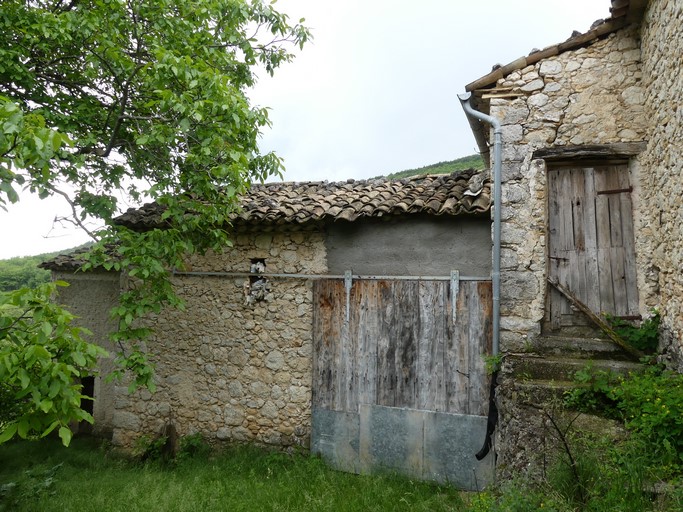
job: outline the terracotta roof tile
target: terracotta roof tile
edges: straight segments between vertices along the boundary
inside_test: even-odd
[[[485,179],[483,189],[475,196],[466,195],[470,182],[483,181],[475,178],[478,173],[474,169],[448,175],[437,175],[419,176],[397,180],[376,179],[366,180],[349,180],[337,183],[319,182],[295,182],[260,184],[253,185],[241,201],[241,210],[232,217],[236,223],[299,224],[314,221],[355,221],[360,218],[367,218],[408,213],[412,214],[453,215],[485,213],[490,208],[490,182]],[[147,229],[157,225],[161,208],[153,203],[125,212],[116,221],[135,229]]]

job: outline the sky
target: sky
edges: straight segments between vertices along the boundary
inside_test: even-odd
[[[494,64],[505,64],[532,51],[566,40],[574,30],[585,32],[596,19],[609,17],[610,0],[575,0],[571,2],[555,0],[489,0],[485,2],[454,0],[279,0],[274,6],[295,21],[304,17],[315,39],[296,54],[294,61],[277,70],[272,78],[264,73],[250,96],[254,104],[270,108],[272,127],[263,134],[261,150],[273,150],[285,160],[284,181],[336,181],[368,178],[466,156],[477,152],[475,141],[456,95],[463,93],[465,85],[490,72]],[[69,209],[60,199],[40,200],[25,194],[18,205],[10,205],[7,212],[0,210],[0,259],[64,250],[87,241],[87,235],[68,225],[54,223],[55,217],[66,215]]]

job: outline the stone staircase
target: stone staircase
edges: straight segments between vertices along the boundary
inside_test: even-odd
[[[512,379],[519,391],[525,391],[530,401],[540,405],[552,397],[560,397],[567,390],[574,386],[573,378],[575,373],[590,364],[594,370],[610,371],[624,375],[642,368],[642,364],[638,363],[618,346],[608,339],[596,337],[580,337],[560,335],[544,335],[537,338],[523,353],[506,354],[503,368],[505,376]]]
[[[497,428],[499,439],[505,440],[497,448],[497,469],[502,479],[525,473],[532,478],[543,476],[553,453],[562,453],[563,449],[552,421],[576,432],[590,432],[618,437],[621,429],[616,422],[596,416],[567,411],[561,406],[564,392],[576,386],[573,380],[574,373],[590,364],[594,370],[612,371],[623,375],[643,367],[610,340],[598,337],[567,335],[566,333],[540,336],[521,353],[507,353],[503,359],[496,390],[499,419]]]

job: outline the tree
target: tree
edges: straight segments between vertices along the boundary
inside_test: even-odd
[[[85,399],[79,379],[91,373],[99,356],[106,355],[106,351],[98,346],[87,342],[83,338],[84,330],[72,324],[75,317],[51,301],[57,286],[65,286],[66,283],[56,282],[39,286],[35,289],[23,288],[0,297],[0,415],[0,444],[16,435],[25,438],[31,433],[47,434],[57,428],[64,444],[68,445],[71,438],[70,422],[87,421],[93,423],[93,417],[81,408],[81,402]]]
[[[96,266],[127,272],[132,284],[112,313],[120,326],[114,337],[120,346],[119,372],[131,371],[134,385],[153,386],[152,372],[139,342],[148,334],[135,320],[168,305],[182,307],[169,281],[169,269],[181,266],[188,253],[221,250],[230,244],[225,230],[238,196],[253,182],[281,172],[283,163],[274,153],[261,154],[257,144],[261,129],[269,124],[267,109],[251,105],[246,93],[255,83],[259,69],[269,74],[293,57],[287,45],[304,46],[310,32],[300,23],[290,25],[288,17],[259,0],[3,0],[0,17],[0,206],[19,200],[20,186],[43,197],[61,195],[72,207],[71,221],[88,231],[96,242],[82,267],[86,270]],[[114,223],[122,191],[135,200],[155,200],[163,209],[162,226],[139,233]],[[42,433],[53,424],[34,420],[26,434]],[[0,333],[0,342],[17,326],[10,322]],[[89,230],[86,220],[100,220],[102,229]]]

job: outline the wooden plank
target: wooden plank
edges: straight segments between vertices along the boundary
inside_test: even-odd
[[[564,173],[568,177],[567,188],[563,191],[567,198],[568,208],[564,215],[571,220],[571,236],[567,243],[568,248],[566,254],[566,276],[565,280],[566,286],[583,300],[585,299],[585,271],[582,267],[584,258],[585,240],[583,221],[583,181],[584,171],[580,167]],[[568,302],[563,298],[566,307],[565,311],[573,317],[575,313]]]
[[[473,282],[469,283],[471,290],[469,297],[469,346],[470,344],[468,371],[468,410],[470,414],[486,416],[488,410],[489,388],[489,377],[486,372],[485,355],[491,354],[492,336],[492,288],[491,283],[483,282]]]
[[[334,280],[326,280],[314,282],[314,303],[313,348],[314,352],[313,375],[313,403],[317,406],[323,407],[333,410],[341,410],[337,397],[339,348],[341,340],[343,317],[343,309],[339,309],[339,304],[344,304],[345,296],[343,282]]]
[[[376,281],[366,281],[359,305],[355,310],[357,314],[357,322],[355,330],[357,352],[355,360],[358,367],[357,373],[358,377],[358,386],[357,390],[358,404],[376,404],[377,394],[377,375],[378,357],[377,348],[380,331],[380,283]]]
[[[614,310],[612,314],[616,316],[627,316],[630,314],[628,310],[627,290],[626,285],[624,264],[625,256],[623,247],[612,247],[610,250],[610,265],[612,270],[614,295],[615,299]]]
[[[598,145],[562,146],[557,146],[539,149],[534,152],[532,158],[542,158],[549,162],[562,161],[572,161],[572,167],[576,167],[576,160],[583,159],[593,159],[616,158],[621,157],[626,158],[637,155],[645,150],[647,142],[634,142],[632,143],[618,143]]]
[[[579,309],[585,313],[591,320],[607,334],[609,338],[635,359],[638,360],[645,355],[643,353],[627,344],[605,321],[594,313],[565,287],[558,282],[549,279],[548,282],[560,292]]]
[[[557,240],[558,250],[558,262],[557,275],[559,282],[568,287],[571,287],[570,257],[574,247],[574,230],[572,212],[572,198],[571,194],[573,170],[569,172],[562,172],[558,173],[558,199],[560,211],[558,236]],[[571,315],[573,313],[567,301],[562,298],[556,303],[559,307],[561,315]]]
[[[626,301],[626,316],[635,316],[639,314],[639,297],[637,281],[637,271],[635,245],[635,239],[633,217],[633,207],[630,193],[621,194],[621,212],[624,247],[624,277],[627,296]],[[630,178],[627,166],[623,166],[619,175],[619,183],[621,188],[630,188]]]
[[[435,302],[434,321],[434,340],[430,343],[433,372],[429,384],[429,395],[433,400],[432,406],[434,411],[447,411],[446,392],[446,360],[446,349],[450,333],[449,326],[452,320],[452,314],[449,310],[452,306],[453,301],[450,300],[451,287],[444,283],[440,283],[436,297],[438,302]]]
[[[468,406],[467,393],[467,381],[468,377],[466,363],[467,346],[469,342],[466,324],[469,315],[466,283],[461,282],[456,303],[458,311],[456,323],[448,322],[448,331],[445,362],[445,376],[446,408],[447,412],[465,414]],[[449,318],[453,318],[450,312],[450,299],[447,304],[449,311]]]
[[[621,200],[623,194],[608,194],[607,201],[609,210],[610,228],[609,266],[611,271],[614,300],[613,308],[605,311],[613,315],[620,316],[627,313],[627,294],[624,276],[624,262],[622,216]],[[605,178],[604,188],[600,188],[597,192],[620,189],[620,168],[615,166],[608,166],[604,168]]]
[[[377,366],[377,405],[392,406],[396,405],[396,394],[397,378],[395,368],[395,355],[396,345],[392,337],[392,326],[396,320],[395,305],[392,298],[395,282],[385,281],[379,281],[379,329],[377,343],[377,355],[378,359]]]
[[[557,170],[548,170],[548,191],[549,238],[548,243],[549,265],[549,275],[554,279],[559,279],[559,266],[560,264],[558,247],[560,208],[558,189],[558,179],[559,175]],[[560,326],[561,312],[561,303],[562,297],[557,291],[551,288],[548,297],[548,319],[552,329],[558,329]]]
[[[418,281],[401,281],[394,284],[396,292],[394,297],[396,302],[396,309],[399,313],[393,326],[394,338],[396,344],[395,359],[397,381],[395,406],[415,408],[416,395],[417,350],[418,338],[417,333],[421,320],[419,315],[420,311],[418,305]]]
[[[598,313],[600,312],[600,304],[599,287],[596,286],[599,281],[599,272],[597,252],[597,219],[595,193],[595,172],[593,168],[586,168],[584,171],[584,224],[585,260],[586,298],[585,302],[592,311]]]
[[[600,301],[599,312],[605,312],[613,314],[615,307],[612,271],[610,259],[611,235],[609,201],[609,196],[595,194],[596,216],[596,233],[598,268],[598,286]],[[608,188],[609,178],[604,168],[594,168],[594,184],[596,192]]]
[[[419,282],[418,287],[418,297],[419,319],[417,341],[416,401],[415,407],[424,410],[443,410],[443,347],[444,339],[443,322],[446,311],[444,302],[446,298],[445,288],[449,284],[444,282]]]

